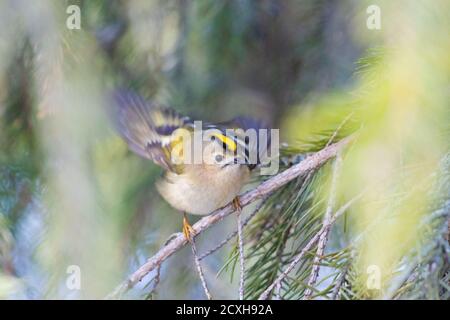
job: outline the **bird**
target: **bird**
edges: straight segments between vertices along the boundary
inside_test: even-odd
[[[127,89],[117,89],[112,92],[112,98],[114,106],[114,121],[119,133],[125,141],[131,151],[163,168],[164,172],[161,177],[156,183],[156,188],[162,198],[174,208],[183,214],[183,224],[182,231],[187,240],[191,242],[196,233],[188,221],[187,214],[198,215],[207,215],[231,202],[236,211],[240,212],[241,207],[238,195],[243,186],[248,183],[252,172],[261,162],[261,155],[267,148],[270,141],[261,144],[258,137],[254,142],[242,133],[249,129],[259,130],[268,128],[265,122],[248,117],[241,116],[216,124],[194,121],[187,116],[183,116],[170,107],[160,105],[152,101],[148,101],[134,91]],[[200,161],[194,162],[186,147],[192,146],[192,139],[197,129],[201,132],[208,131],[210,136],[201,140],[202,154]]]

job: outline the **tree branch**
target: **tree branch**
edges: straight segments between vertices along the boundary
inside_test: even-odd
[[[329,227],[325,229],[318,241],[317,251],[313,261],[312,271],[308,283],[308,287],[304,295],[303,300],[310,299],[313,293],[312,288],[315,284],[318,278],[320,269],[320,263],[324,253],[326,245],[328,241],[328,237],[331,226],[329,222],[332,217],[333,212],[335,204],[336,197],[337,179],[341,165],[342,160],[340,156],[337,155],[333,165],[332,179],[331,184],[330,193],[327,206],[326,211],[324,216],[323,225],[328,225]]]
[[[331,298],[332,300],[336,300],[339,299],[340,291],[341,288],[345,281],[346,276],[349,270],[349,266],[348,266],[346,267],[345,267],[338,279],[338,281],[333,291]]]
[[[316,243],[327,229],[331,227],[338,218],[356,201],[362,196],[362,193],[349,201],[338,210],[331,218],[328,223],[323,225],[321,229],[314,235],[301,251],[291,263],[278,277],[260,296],[257,300],[266,300],[269,296],[272,291],[283,279],[287,277],[289,273],[293,270],[309,250],[311,250]]]
[[[194,258],[194,260],[200,280],[206,296],[208,300],[212,300],[212,297],[208,288],[200,262],[199,258],[198,257],[197,249],[195,243],[195,237],[192,241],[191,245],[192,251]]]
[[[226,244],[238,234],[238,230],[236,230],[231,233],[223,240],[217,245],[213,248],[202,254],[199,258],[200,261],[212,254],[221,248]],[[242,224],[242,228],[244,228],[250,221],[260,210],[264,205],[265,204],[268,197],[265,197],[258,205],[253,211],[252,213],[248,215],[248,216]]]
[[[310,155],[299,163],[265,181],[255,188],[243,194],[240,198],[240,205],[244,207],[257,200],[265,197],[294,179],[322,166],[330,159],[336,156],[339,151],[352,140],[352,135],[315,153]],[[147,275],[172,255],[185,246],[188,242],[182,233],[178,233],[172,240],[161,248],[155,255],[150,258],[123,283],[116,288],[107,298],[119,298],[127,291],[133,287]],[[192,226],[196,235],[200,234],[229,215],[234,212],[233,204],[231,203],[226,206],[217,210],[211,214],[203,218]]]
[[[239,254],[240,268],[239,293],[239,300],[244,300],[244,287],[245,271],[244,250],[243,232],[242,230],[243,228],[241,218],[241,210],[239,207],[237,214],[237,220],[238,240]]]

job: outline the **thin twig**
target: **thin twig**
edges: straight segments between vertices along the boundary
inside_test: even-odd
[[[232,239],[236,236],[238,232],[237,229],[236,230],[229,234],[226,238],[213,248],[209,250],[200,256],[199,255],[199,259],[200,261],[212,254],[221,248]]]
[[[200,256],[199,259],[200,261],[212,254],[221,248],[238,234],[238,230],[236,228],[236,230],[230,233],[226,238],[213,248],[209,250]],[[242,224],[243,229],[244,228],[256,214],[257,214],[267,201],[268,197],[267,197],[262,200],[254,210],[248,216],[244,221]]]
[[[348,114],[339,125],[335,130],[330,138],[327,143],[325,147],[328,147],[333,141],[336,137],[339,132],[348,121],[353,116],[354,112],[352,112]]]
[[[303,299],[309,299],[312,294],[312,288],[315,284],[317,280],[319,274],[320,268],[320,264],[328,238],[329,228],[321,235],[319,241],[317,251],[314,259],[311,273],[310,277],[308,281],[308,287],[305,292]],[[334,206],[336,194],[337,174],[338,168],[341,164],[342,160],[339,154],[336,159],[333,165],[333,169],[331,186],[330,191],[327,207],[324,217],[323,225],[328,224],[332,214]],[[353,115],[352,111],[339,125],[334,132],[327,142],[326,146],[329,146],[342,128]]]
[[[338,210],[335,215],[333,215],[327,225],[323,225],[321,229],[314,235],[301,251],[291,263],[277,278],[260,296],[258,299],[261,300],[266,300],[274,288],[279,283],[288,276],[288,275],[295,267],[301,260],[304,256],[315,244],[319,239],[322,234],[325,230],[325,229],[330,227],[351,205],[362,196],[362,193],[349,201]]]
[[[208,300],[212,300],[212,297],[208,288],[200,262],[199,257],[198,259],[197,249],[195,244],[195,240],[193,237],[191,245],[192,251],[194,258],[194,260],[197,270],[200,279],[206,296]]]
[[[340,290],[345,281],[346,276],[349,269],[349,266],[346,266],[339,277],[338,281],[333,291],[331,299],[333,300],[337,300],[339,297]]]
[[[320,262],[323,256],[327,242],[328,242],[328,237],[331,226],[329,222],[332,217],[333,210],[335,205],[336,193],[336,189],[339,172],[342,162],[340,155],[338,155],[334,161],[333,165],[332,178],[329,197],[323,223],[324,226],[328,226],[321,235],[319,239],[316,254],[313,261],[312,269],[310,277],[308,281],[308,286],[303,297],[304,300],[309,299],[313,293],[311,288],[314,286],[318,278],[319,273],[320,269]]]
[[[146,296],[146,300],[150,299],[152,296],[158,285],[160,281],[160,277],[161,265],[159,265],[156,269],[156,274],[152,280],[149,282],[153,282],[153,284],[152,289],[148,292]]]
[[[241,221],[241,213],[242,213],[240,208],[236,209],[237,219],[238,241],[239,250],[240,270],[239,291],[239,300],[243,300],[244,298],[244,286],[245,270],[244,251],[243,234],[242,229],[243,227]]]
[[[293,180],[299,177],[307,174],[312,170],[319,168],[330,159],[336,156],[338,152],[352,140],[354,136],[350,136],[315,153],[308,156],[304,160],[280,173],[265,181],[255,188],[243,194],[240,198],[240,205],[244,207],[257,200],[263,198]],[[178,235],[171,241],[160,249],[155,255],[150,258],[140,267],[128,277],[128,279],[118,286],[107,298],[115,298],[121,296],[140,281],[150,272],[167,259],[186,245],[188,242],[182,233],[178,233]],[[229,215],[234,212],[233,205],[231,203],[224,207],[203,218],[192,226],[196,235],[200,234]]]
[[[279,283],[277,283],[275,290],[275,300],[281,300],[281,291],[282,285],[280,281]]]

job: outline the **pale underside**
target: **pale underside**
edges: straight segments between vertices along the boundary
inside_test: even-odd
[[[236,164],[232,164],[223,168],[215,165],[203,165],[187,165],[183,174],[178,174],[171,172],[167,172],[165,177],[157,182],[157,189],[164,199],[173,207],[183,212],[196,215],[207,215],[219,208],[224,206],[233,200],[238,194],[243,185],[249,180],[250,174],[248,167]]]

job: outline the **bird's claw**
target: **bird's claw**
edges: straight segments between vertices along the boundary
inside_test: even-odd
[[[195,235],[195,231],[189,223],[187,219],[186,215],[184,215],[183,220],[183,233],[186,239],[191,243],[193,242],[193,238]]]
[[[240,213],[242,210],[242,206],[240,202],[239,196],[236,196],[233,200],[232,202],[234,210],[238,213]]]

